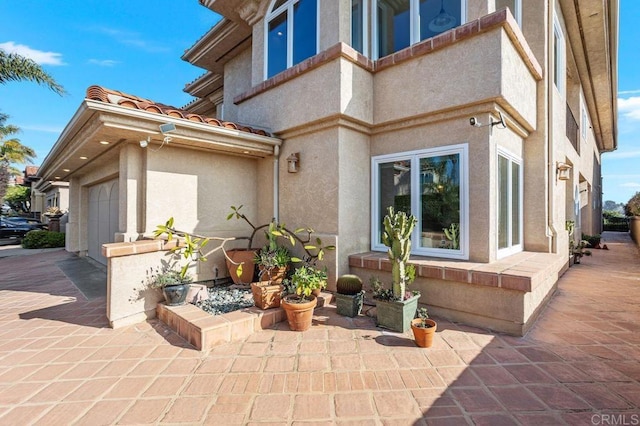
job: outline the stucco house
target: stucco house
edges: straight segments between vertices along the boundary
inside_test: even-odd
[[[576,223],[576,236],[601,232],[601,153],[617,149],[616,120],[618,5],[617,0],[544,0],[530,3],[520,0],[241,0],[200,0],[201,4],[224,18],[184,53],[183,59],[207,71],[184,89],[198,99],[181,110],[101,87],[93,87],[39,170],[43,179],[69,181],[70,197],[67,249],[106,262],[101,250],[102,243],[139,240],[172,215],[181,228],[206,235],[246,233],[241,224],[224,220],[229,206],[243,204],[247,215],[263,222],[275,215],[283,223],[310,226],[338,247],[326,261],[332,276],[349,272],[386,278],[390,269],[381,240],[380,222],[388,205],[411,212],[419,219],[411,246],[419,276],[413,285],[434,314],[515,334],[524,334],[554,289],[557,279],[569,265],[567,220]],[[202,278],[225,273],[219,256],[198,269]]]

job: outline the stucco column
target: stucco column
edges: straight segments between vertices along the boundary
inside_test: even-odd
[[[72,178],[69,182],[69,200],[68,221],[66,225],[66,240],[65,247],[68,252],[80,252],[80,227],[79,219],[82,213],[81,210],[81,186],[77,178]]]
[[[143,181],[144,171],[144,159],[143,148],[133,144],[126,144],[120,149],[119,170],[119,231],[115,235],[115,242],[129,242],[137,240],[142,230],[141,218]]]

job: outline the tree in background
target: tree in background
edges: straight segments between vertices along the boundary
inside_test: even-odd
[[[21,144],[20,140],[11,136],[21,131],[16,125],[4,124],[9,117],[5,114],[0,113],[0,199],[4,199],[9,179],[12,175],[20,175],[21,173],[14,165],[18,164],[21,165],[31,162],[37,156],[33,149]]]
[[[5,84],[10,81],[33,81],[39,84],[45,85],[58,94],[62,95],[66,93],[65,89],[60,85],[34,61],[15,53],[8,53],[0,48],[0,84]]]
[[[30,211],[30,188],[23,186],[14,186],[6,188],[6,194],[4,197],[4,201],[13,211],[21,213],[25,213]]]

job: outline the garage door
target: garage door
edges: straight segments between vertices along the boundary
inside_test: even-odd
[[[114,242],[114,236],[118,229],[119,201],[119,185],[118,178],[89,188],[88,237],[88,256],[101,263],[106,264],[106,259],[102,254],[102,244],[107,243]]]

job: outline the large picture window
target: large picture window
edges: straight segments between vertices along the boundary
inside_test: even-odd
[[[302,61],[316,54],[318,41],[318,5],[317,0],[279,0],[274,2],[266,18],[265,55],[265,77],[269,78]]]
[[[425,39],[432,37],[455,27],[459,26],[465,22],[466,0],[374,0],[376,5],[373,9],[375,41],[373,51],[374,59],[386,56]]]
[[[458,145],[373,157],[372,162],[373,179],[372,190],[373,209],[372,214],[372,250],[386,250],[381,241],[382,231],[382,221],[389,206],[393,206],[397,210],[412,214],[419,220],[412,237],[412,254],[463,259],[468,259],[468,176],[467,144]]]
[[[498,257],[503,257],[523,250],[522,249],[522,168],[520,160],[504,151],[500,150],[498,156],[498,251]]]

